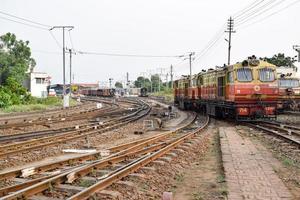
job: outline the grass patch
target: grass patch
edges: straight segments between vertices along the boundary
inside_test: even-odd
[[[227,182],[225,180],[225,176],[222,174],[217,177],[217,181],[218,183],[222,183]]]
[[[184,175],[182,173],[178,174],[176,172],[174,179],[178,182],[183,182],[184,178]]]
[[[192,194],[193,198],[193,200],[204,200],[203,196],[201,192],[197,192]]]
[[[287,158],[283,158],[283,160],[282,161],[285,166],[294,166],[295,164],[294,160]]]
[[[10,106],[6,108],[0,109],[0,112],[6,113],[21,112],[26,112],[44,110],[49,109],[61,106],[63,105],[63,102],[61,98],[59,97],[46,97],[48,98],[40,99],[37,98],[30,103],[32,104],[28,104],[14,105]],[[72,99],[70,99],[70,106],[73,106],[78,104],[78,102],[76,100]]]
[[[151,95],[153,96],[164,97],[167,102],[173,102],[174,100],[174,96],[173,89],[166,89],[168,90],[152,93]]]

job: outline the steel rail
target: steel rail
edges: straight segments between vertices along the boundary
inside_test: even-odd
[[[287,130],[283,128],[277,127],[276,126],[276,131],[275,129],[274,131],[275,127],[268,126],[264,125],[264,126],[259,125],[250,123],[247,123],[245,124],[251,127],[256,128],[260,130],[262,130],[267,133],[275,136],[286,141],[287,142],[291,143],[299,147],[300,147],[300,140],[296,140],[296,139],[291,137],[291,136],[279,133],[278,130],[280,131],[287,132]]]
[[[135,161],[129,164],[121,170],[117,171],[116,173],[112,173],[111,175],[104,179],[76,194],[68,198],[67,200],[81,200],[86,199],[93,195],[96,191],[102,190],[109,186],[115,182],[129,175],[129,174],[134,172],[153,161],[164,155],[177,146],[193,136],[197,133],[205,128],[209,122],[209,118],[207,118],[207,120],[205,124],[201,127],[196,130],[186,134],[178,139],[177,139],[163,148],[156,152],[149,155],[147,155],[135,162]]]
[[[45,190],[50,187],[49,186],[65,182],[71,181],[77,178],[78,172],[82,175],[90,172],[91,170],[96,169],[95,167],[99,168],[110,165],[113,163],[117,163],[122,161],[127,160],[138,155],[147,153],[162,149],[162,147],[167,145],[171,142],[161,142],[157,143],[158,140],[153,141],[151,144],[147,143],[143,143],[144,140],[141,140],[142,143],[138,146],[142,146],[145,148],[131,148],[131,152],[126,149],[114,154],[107,158],[102,160],[93,162],[92,164],[88,164],[84,166],[76,168],[70,172],[64,173],[52,178],[48,179],[36,184],[4,197],[1,199],[16,199],[20,197],[29,197]],[[164,137],[164,134],[162,134],[157,137]],[[122,148],[127,148],[124,144]],[[132,142],[132,146],[136,143]],[[175,132],[179,130],[173,131]]]
[[[88,136],[92,134],[105,132],[121,126],[131,122],[140,118],[140,116],[135,117],[136,114],[144,110],[144,108],[141,108],[141,109],[133,113],[126,116],[121,119],[121,122],[113,122],[116,124],[111,125],[109,125],[113,123],[112,121],[108,126],[104,125],[99,125],[92,127],[90,127],[69,132],[58,135],[40,138],[13,144],[4,145],[0,146],[0,157],[2,157],[14,154],[21,152],[35,149],[43,147],[61,143],[68,141],[77,139]],[[101,127],[101,130],[97,129]],[[128,118],[128,117],[132,117],[133,118]]]

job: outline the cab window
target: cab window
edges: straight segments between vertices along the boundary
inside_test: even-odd
[[[233,83],[234,82],[233,73],[234,72],[228,72],[227,75],[227,82],[229,83]]]
[[[265,82],[271,82],[275,80],[275,77],[274,70],[270,68],[262,68],[264,69],[260,69],[259,72],[259,77],[260,81]]]
[[[252,70],[248,68],[239,68],[241,69],[237,69],[237,80],[241,82],[249,82],[253,80],[252,75]]]
[[[279,82],[279,86],[282,87],[288,87],[292,88],[299,87],[299,80],[297,79],[280,79]]]

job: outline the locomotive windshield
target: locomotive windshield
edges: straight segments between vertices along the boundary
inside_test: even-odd
[[[260,81],[267,82],[271,82],[275,80],[275,74],[273,69],[269,68],[262,68],[264,69],[260,69],[259,72],[259,77]]]
[[[252,79],[252,70],[248,68],[239,68],[241,69],[237,69],[237,77],[238,81],[243,82],[248,82],[252,81],[253,77]]]
[[[280,79],[279,82],[279,86],[281,87],[285,87],[289,88],[287,87],[293,88],[298,87],[300,86],[299,84],[299,80],[297,79]]]

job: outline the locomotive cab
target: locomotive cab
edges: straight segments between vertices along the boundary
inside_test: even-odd
[[[262,60],[258,60],[254,57],[252,57],[247,60],[232,66],[228,73],[228,88],[227,99],[235,103],[236,118],[240,119],[244,119],[275,118],[276,116],[276,111],[278,92],[278,86],[276,78],[276,66],[266,62]]]

